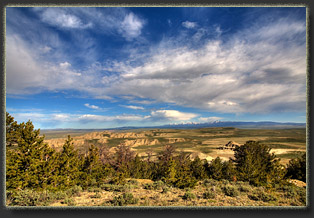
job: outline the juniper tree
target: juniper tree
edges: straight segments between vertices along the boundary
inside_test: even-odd
[[[206,178],[207,177],[204,165],[206,164],[203,162],[202,161],[197,155],[194,160],[191,162],[191,166],[189,167],[191,167],[192,175],[198,180],[202,180]]]
[[[287,166],[287,170],[286,177],[289,178],[301,180],[301,181],[306,182],[306,154],[305,152],[302,156],[297,158],[293,159],[290,160]]]
[[[17,141],[20,136],[19,134],[20,126],[8,112],[6,112],[6,145],[7,147],[11,147],[13,145],[17,145]]]
[[[166,162],[161,165],[162,167],[159,172],[161,173],[160,175],[162,180],[166,183],[170,185],[174,185],[177,180],[176,176],[177,172],[176,167],[177,169],[177,166],[176,161],[172,158],[171,158]]]
[[[131,161],[130,166],[130,176],[133,178],[143,178],[144,169],[143,168],[143,162],[137,154],[134,159]]]
[[[183,153],[181,153],[176,159],[177,164],[176,165],[176,174],[175,176],[176,180],[174,184],[174,186],[178,187],[179,188],[193,188],[196,184],[197,181],[195,177],[193,176],[191,168],[191,164],[190,155],[187,155]]]
[[[11,116],[7,113],[8,118],[6,124],[8,124],[7,128],[9,132],[7,141],[16,143],[16,149],[7,148],[6,155],[6,162],[7,166],[6,173],[6,183],[8,188],[17,188],[21,189],[28,188],[45,188],[50,181],[51,183],[51,168],[53,163],[51,161],[54,151],[44,141],[44,137],[40,137],[40,130],[35,130],[31,120],[25,123],[17,124]]]
[[[95,182],[98,183],[105,177],[104,172],[105,174],[105,169],[101,161],[100,156],[99,149],[93,145],[92,144],[89,148],[88,154],[85,157],[82,169],[82,175],[81,179],[84,181],[85,185],[90,185]]]
[[[214,180],[219,180],[223,179],[223,162],[221,158],[220,157],[216,157],[216,158],[212,160],[210,164],[208,164],[207,169],[208,174],[209,178],[216,179]]]
[[[163,180],[169,177],[169,176],[172,177],[173,175],[173,178],[169,180],[175,181],[174,180],[176,168],[176,164],[174,159],[174,155],[176,148],[172,145],[166,145],[162,151],[158,154],[157,158],[158,160],[156,164],[155,163],[154,175],[154,179],[156,180],[163,179]]]
[[[222,164],[222,179],[225,179],[231,181],[236,181],[236,173],[234,165],[232,161],[230,160],[228,161],[224,161]]]
[[[270,185],[282,181],[285,171],[283,166],[279,163],[280,159],[279,161],[273,153],[270,153],[270,148],[267,146],[255,141],[247,141],[243,146],[239,146],[235,148],[234,158],[233,160],[236,166],[237,178],[242,181],[247,181],[254,185]]]
[[[62,150],[59,155],[57,164],[58,166],[58,186],[62,189],[63,189],[76,185],[80,176],[80,168],[82,165],[82,160],[79,155],[77,150],[74,147],[73,139],[72,139],[69,134],[68,137],[63,146]]]

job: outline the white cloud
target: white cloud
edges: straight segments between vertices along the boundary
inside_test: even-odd
[[[95,122],[116,122],[123,123],[133,121],[137,121],[145,119],[144,116],[128,114],[125,114],[113,116],[96,115],[92,114],[85,114],[81,115],[77,115],[73,116],[72,122],[82,122],[86,123]]]
[[[6,38],[6,92],[10,94],[28,93],[27,89],[36,86],[36,84],[41,84],[45,80],[45,76],[39,72],[43,72],[42,65],[38,64],[34,57],[33,57],[24,43],[18,36],[14,35]]]
[[[110,95],[123,95],[127,94],[140,98],[152,99],[158,102],[166,102],[184,106],[206,109],[207,111],[238,113],[261,113],[285,111],[305,111],[306,94],[305,90],[306,84],[306,57],[305,40],[300,42],[292,36],[306,35],[302,24],[290,20],[285,23],[277,21],[284,26],[280,33],[274,30],[281,25],[276,23],[263,24],[268,27],[265,40],[256,40],[256,32],[260,31],[259,27],[254,26],[246,31],[246,38],[242,40],[242,33],[237,34],[226,43],[219,40],[208,40],[203,47],[193,48],[186,46],[177,47],[171,46],[171,42],[156,48],[146,55],[147,59],[140,60],[144,63],[137,66],[129,65],[125,63],[115,64],[115,71],[122,72],[120,79],[107,88],[105,92]],[[279,40],[286,36],[290,39],[289,46],[285,40]],[[295,26],[299,26],[296,31]]]
[[[145,117],[138,115],[122,115],[118,116],[115,116],[114,119],[124,121],[137,121],[145,119]]]
[[[84,24],[82,20],[78,17],[68,12],[64,9],[60,8],[44,8],[46,9],[40,8],[42,9],[37,9],[37,11],[41,11],[40,15],[43,22],[45,22],[53,26],[59,27],[62,28],[84,28],[91,27],[91,23],[85,24]]]
[[[51,114],[37,112],[39,113],[9,113],[14,117],[16,121],[21,122],[26,122],[29,120],[31,120],[37,129],[36,125],[48,126],[52,126],[55,128],[59,128],[63,126],[70,126],[74,127],[83,126],[89,123],[92,123],[104,126],[112,127],[112,124],[117,124],[123,125],[126,123],[130,122],[143,121],[147,120],[147,117],[139,115],[125,114],[118,115],[114,116],[109,116],[90,114],[77,114],[55,113],[49,113]]]
[[[120,31],[124,37],[128,40],[132,40],[134,38],[138,37],[141,33],[141,31],[144,25],[144,21],[140,20],[135,14],[131,13],[130,13],[125,16],[123,21],[121,24],[120,29],[121,27]]]
[[[79,8],[35,8],[33,9],[40,17],[42,21],[50,25],[55,26],[59,28],[66,29],[83,29],[90,28],[94,31],[101,32],[102,34],[111,35],[119,34],[127,40],[130,41],[136,38],[141,35],[141,31],[146,22],[138,17],[137,15],[124,8],[88,8]]]
[[[166,120],[164,119],[171,121],[185,121],[189,120],[198,116],[197,114],[192,113],[188,113],[182,112],[175,110],[157,110],[151,112],[151,119],[160,120]]]
[[[95,88],[91,87],[91,89],[86,83],[90,82],[88,76],[80,77],[82,76],[81,72],[68,69],[72,65],[67,62],[62,62],[58,64],[55,64],[48,62],[41,58],[40,53],[41,53],[40,49],[37,50],[31,47],[27,44],[17,35],[8,35],[6,38],[6,92],[9,94],[31,94],[38,93],[44,90],[59,90],[63,89],[84,90],[88,92],[95,92]]]
[[[195,28],[197,25],[197,23],[196,22],[184,21],[186,22],[182,22],[182,26],[186,28],[191,29]]]
[[[132,100],[133,103],[142,104],[146,105],[155,103],[155,101],[143,100]]]
[[[62,62],[64,63],[60,63],[59,66],[62,68],[67,68],[71,66],[71,64],[67,62]]]
[[[52,49],[52,48],[48,46],[45,46],[41,48],[41,51],[44,53],[49,53]]]
[[[126,106],[122,106],[130,109],[139,110],[144,110],[144,107],[138,106],[128,105],[124,105]]]
[[[88,104],[89,103],[87,103],[83,105],[91,109],[97,109],[95,110],[100,109],[98,106]]]

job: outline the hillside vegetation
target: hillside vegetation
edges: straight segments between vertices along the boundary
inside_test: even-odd
[[[6,173],[7,205],[12,206],[134,206],[249,206],[257,205],[264,206],[306,206],[306,190],[305,186],[306,178],[306,158],[305,153],[300,157],[292,159],[287,166],[282,164],[275,154],[270,152],[272,148],[260,142],[249,140],[242,144],[236,144],[230,149],[215,149],[219,150],[230,150],[233,156],[226,160],[218,156],[210,161],[201,158],[197,155],[191,158],[191,153],[181,149],[180,144],[193,139],[205,137],[208,141],[212,134],[228,135],[223,131],[207,129],[201,129],[206,136],[187,134],[187,137],[178,136],[182,131],[171,130],[175,137],[171,137],[161,130],[151,130],[151,138],[145,133],[103,133],[99,139],[106,137],[108,141],[101,143],[97,139],[99,133],[92,133],[87,152],[84,148],[86,142],[79,148],[69,135],[62,146],[49,146],[41,136],[39,130],[35,130],[31,121],[19,124],[7,112],[6,127]],[[160,146],[158,151],[146,149],[146,155],[141,156],[129,145],[123,140],[136,139],[145,137],[156,142],[158,136],[168,137],[166,144],[156,144],[151,146]],[[158,142],[166,139],[159,137]],[[237,131],[231,127],[228,131]]]

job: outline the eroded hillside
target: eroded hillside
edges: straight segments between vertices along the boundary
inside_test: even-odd
[[[114,152],[114,148],[120,144],[124,144],[131,147],[137,153],[141,156],[146,156],[148,152],[155,156],[165,145],[174,144],[179,152],[191,153],[191,158],[198,156],[202,159],[212,160],[218,156],[227,161],[234,154],[233,150],[234,146],[243,144],[249,140],[255,140],[260,142],[269,146],[276,155],[281,158],[282,163],[286,163],[292,158],[294,158],[306,151],[306,134],[305,129],[259,130],[240,129],[229,127],[224,128],[210,128],[182,130],[170,129],[162,129],[119,131],[105,131],[85,133],[81,131],[80,134],[72,132],[72,136],[76,147],[82,152],[87,151],[88,147],[92,144],[100,147],[106,145],[110,147],[110,151]],[[64,143],[66,132],[59,132],[56,134],[52,132],[46,134],[46,142],[51,146],[59,150]]]

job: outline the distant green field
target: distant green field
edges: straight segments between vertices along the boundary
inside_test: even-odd
[[[47,139],[62,138],[67,138],[68,135],[72,136],[71,137],[84,135],[84,134],[92,132],[94,132],[97,130],[84,130],[86,129],[81,130],[77,130],[73,129],[74,130],[40,130],[40,135],[45,135],[46,140]]]
[[[277,157],[282,158],[289,159],[298,158],[302,156],[305,152],[291,151],[288,152],[284,154],[278,154]]]

